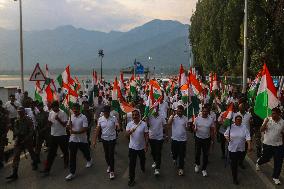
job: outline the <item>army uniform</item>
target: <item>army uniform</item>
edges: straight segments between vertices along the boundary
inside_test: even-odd
[[[32,165],[34,170],[38,169],[37,168],[37,162],[35,153],[33,149],[33,136],[34,132],[33,127],[33,123],[31,119],[27,116],[26,115],[22,118],[16,119],[14,131],[15,141],[14,150],[13,165],[12,163],[13,170],[13,174],[8,177],[5,178],[8,179],[15,179],[19,178],[17,173],[20,160],[20,156],[22,152],[26,149],[27,149],[33,161]]]
[[[40,161],[40,154],[43,142],[45,141],[48,147],[48,144],[50,136],[50,128],[48,124],[48,122],[49,112],[43,111],[41,112],[39,112],[36,116],[37,127],[36,128],[36,143],[35,152],[37,156],[38,161]]]
[[[8,115],[8,111],[5,109],[1,107],[0,108],[0,168],[4,167],[3,166],[4,156],[4,149],[5,147],[8,143],[7,133],[8,131],[8,122],[9,118]]]

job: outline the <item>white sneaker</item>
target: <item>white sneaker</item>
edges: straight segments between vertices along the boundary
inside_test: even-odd
[[[152,168],[155,168],[156,167],[156,163],[155,162],[152,164]]]
[[[76,175],[71,173],[69,174],[65,177],[65,180],[68,181],[72,180],[75,176]]]
[[[273,180],[276,185],[280,185],[281,183],[282,182],[278,179],[273,178]]]
[[[257,162],[256,164],[256,168],[255,166],[256,171],[260,171],[260,166]]]
[[[107,171],[107,173],[110,173],[110,166],[108,166]]]
[[[197,173],[199,172],[199,165],[195,165],[195,169],[194,167],[195,173]]]
[[[109,177],[111,180],[115,178],[114,172],[110,172]]]
[[[156,176],[160,175],[160,173],[159,169],[155,169],[154,174]]]
[[[203,177],[207,177],[208,175],[206,170],[203,170],[202,173]]]
[[[92,159],[89,161],[87,161],[86,166],[84,167],[89,168],[93,165],[93,160]]]
[[[184,174],[184,173],[183,169],[179,169],[178,174],[179,176],[183,176]]]

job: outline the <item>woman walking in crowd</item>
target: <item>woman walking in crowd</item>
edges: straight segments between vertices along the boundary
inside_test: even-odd
[[[251,139],[249,131],[246,126],[242,125],[242,116],[240,115],[236,115],[234,119],[235,119],[235,123],[234,123],[229,127],[227,129],[225,133],[224,134],[225,137],[229,143],[228,147],[230,160],[231,160],[231,168],[232,172],[233,182],[235,185],[239,185],[238,174],[238,167],[240,162],[245,153],[245,147],[246,141],[248,145],[248,149],[249,153],[252,150],[251,145]]]

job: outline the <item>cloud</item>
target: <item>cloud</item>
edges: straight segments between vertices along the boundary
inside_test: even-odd
[[[125,31],[149,21],[153,19],[164,19],[177,20],[184,23],[188,23],[193,10],[195,9],[195,4],[198,0],[35,0],[23,0],[23,22],[25,30],[37,30],[54,28],[63,25],[75,25],[73,26],[94,30],[106,31],[115,30]],[[18,28],[19,18],[18,2],[4,0],[0,0],[0,27],[11,28]]]

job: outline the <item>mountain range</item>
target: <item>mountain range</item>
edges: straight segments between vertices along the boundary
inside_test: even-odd
[[[90,70],[90,68],[100,68],[100,59],[98,55],[98,50],[103,49],[105,55],[103,59],[103,68],[110,69],[117,69],[133,65],[135,59],[140,62],[146,67],[166,68],[170,69],[181,64],[189,65],[189,61],[188,44],[189,26],[176,21],[166,20],[153,20],[143,25],[124,32],[112,31],[108,33],[97,31],[92,31],[67,25],[68,26],[61,26],[51,30],[33,31],[25,31],[23,35],[24,43],[24,60],[25,70],[32,70],[37,61],[42,65],[48,64],[50,69],[61,69],[70,64],[72,69],[83,70]],[[0,71],[8,71],[19,70],[19,32],[16,30],[9,30],[0,28]]]

